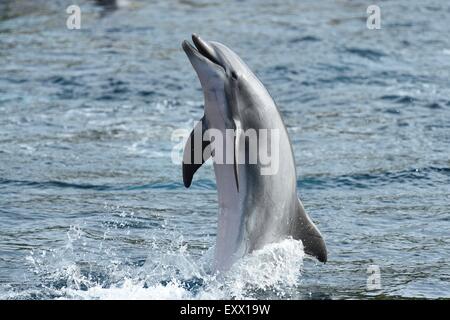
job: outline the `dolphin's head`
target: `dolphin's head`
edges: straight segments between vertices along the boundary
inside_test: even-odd
[[[206,84],[210,81],[214,82],[215,80],[226,81],[235,80],[244,74],[241,73],[250,71],[247,66],[239,57],[239,56],[226,46],[220,43],[212,41],[206,41],[202,39],[197,35],[193,33],[192,38],[195,47],[187,41],[185,40],[182,45],[190,61],[197,73],[202,84]]]
[[[241,60],[237,54],[223,44],[216,42],[203,40],[197,35],[193,33],[192,38],[194,45],[185,40],[182,45],[187,55],[199,78],[204,94],[206,105],[216,105],[226,123],[235,116],[232,114],[238,111],[233,109],[233,103],[228,100],[233,99],[235,89],[252,80],[259,82],[245,63]]]

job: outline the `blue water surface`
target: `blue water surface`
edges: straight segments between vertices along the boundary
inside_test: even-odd
[[[357,298],[450,298],[450,23],[450,3],[446,1],[381,1],[381,30],[368,30],[366,23],[368,1],[217,1],[213,0],[191,1],[77,1],[82,13],[81,30],[66,29],[67,8],[73,1],[1,1],[0,5],[0,299],[107,298],[154,299],[185,298],[334,299]],[[219,41],[234,49],[264,83],[276,101],[288,127],[297,163],[299,194],[308,212],[323,233],[330,255],[325,266],[302,256],[301,244],[290,241],[266,249],[240,262],[231,276],[217,279],[208,270],[215,240],[218,204],[212,167],[201,168],[190,190],[183,187],[180,166],[170,159],[180,141],[176,134],[189,129],[203,115],[203,97],[199,82],[180,45],[194,31],[206,39]],[[367,287],[369,265],[379,266],[382,286],[374,291]]]

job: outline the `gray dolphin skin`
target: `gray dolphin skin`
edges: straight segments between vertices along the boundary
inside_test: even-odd
[[[218,227],[213,269],[217,271],[226,271],[239,258],[270,243],[275,243],[290,238],[302,241],[305,253],[325,263],[327,259],[327,252],[325,243],[320,232],[306,213],[297,195],[297,186],[296,169],[292,147],[287,131],[280,114],[272,98],[264,86],[237,54],[221,43],[203,40],[194,34],[192,38],[194,45],[185,40],[182,46],[198,76],[203,90],[205,105],[204,116],[198,124],[202,126],[202,133],[209,129],[221,130],[226,137],[225,130],[232,129],[236,134],[237,145],[242,146],[247,154],[253,150],[249,150],[246,137],[239,136],[238,132],[244,132],[248,129],[258,130],[263,129],[271,130],[275,129],[279,131],[278,148],[270,149],[272,159],[275,155],[279,160],[278,171],[274,174],[260,174],[264,164],[258,155],[256,164],[238,162],[232,163],[214,163],[214,171],[217,184],[219,208]],[[194,144],[194,128],[184,150],[184,159],[190,158],[199,147],[204,152],[208,153],[209,140]],[[183,179],[186,187],[190,186],[194,174],[200,167],[204,161],[192,163],[183,160]],[[242,148],[235,147],[235,160],[240,156]],[[231,152],[224,149],[224,154]]]

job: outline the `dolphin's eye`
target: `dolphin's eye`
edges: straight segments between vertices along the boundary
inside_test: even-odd
[[[238,78],[238,77],[235,71],[232,71],[231,73],[231,77],[235,80],[239,79]]]

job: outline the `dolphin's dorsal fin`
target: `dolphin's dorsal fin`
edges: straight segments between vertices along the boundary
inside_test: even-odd
[[[294,239],[302,241],[305,253],[312,256],[316,258],[321,262],[327,262],[327,251],[325,243],[323,238],[320,232],[308,215],[305,211],[301,201],[298,199],[298,203],[294,217],[294,221],[293,225],[292,236]]]
[[[210,145],[210,141],[203,141],[204,134],[207,129],[207,124],[204,115],[200,121],[199,121],[191,132],[184,149],[182,170],[183,174],[183,181],[186,188],[190,187],[194,174],[211,155],[211,154],[207,152],[205,153],[209,155],[206,158],[204,150]]]

